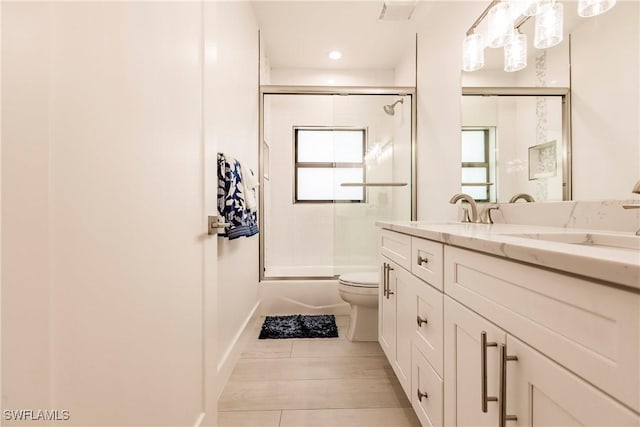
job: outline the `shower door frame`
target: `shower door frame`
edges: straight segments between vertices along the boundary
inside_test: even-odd
[[[416,159],[417,125],[417,93],[415,87],[405,86],[374,87],[364,86],[297,86],[275,85],[259,85],[259,139],[258,143],[259,153],[259,161],[258,170],[261,189],[259,193],[259,224],[260,230],[264,230],[264,218],[262,214],[264,205],[264,149],[264,96],[269,95],[375,95],[411,96],[411,221],[417,220],[417,191],[416,187],[417,179]],[[265,251],[264,232],[260,232],[259,237],[259,281],[320,280],[333,280],[338,276],[265,276]]]

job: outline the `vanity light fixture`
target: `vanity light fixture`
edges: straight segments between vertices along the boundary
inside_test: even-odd
[[[329,58],[333,60],[337,60],[341,58],[342,57],[342,53],[341,52],[337,50],[334,50],[329,53]]]
[[[509,4],[509,10],[510,14],[515,21],[520,15],[528,16],[535,16],[538,12],[538,6],[541,0],[505,0],[505,2]]]
[[[578,15],[581,17],[591,17],[596,16],[605,12],[611,9],[616,4],[616,0],[579,0],[578,7]]]
[[[527,36],[515,30],[512,35],[508,39],[504,49],[504,71],[509,72],[515,72],[524,69],[527,65]]]
[[[485,60],[484,48],[485,50],[484,37],[480,34],[471,34],[466,36],[463,42],[463,70],[469,72],[479,70],[484,66]]]
[[[505,2],[499,2],[490,9],[487,15],[488,22],[486,43],[488,47],[494,48],[503,47],[513,28],[514,21],[509,12],[509,3]]]
[[[557,0],[529,0],[527,5],[524,9],[522,13],[523,16],[530,17],[536,16],[543,11],[545,7],[552,5]]]
[[[475,71],[481,69],[484,65],[484,47],[505,47],[505,71],[517,71],[526,67],[526,36],[519,33],[519,29],[530,17],[535,16],[535,26],[534,47],[538,49],[544,49],[552,47],[562,42],[563,38],[563,5],[560,0],[492,0],[468,30],[463,41],[463,71]],[[578,14],[583,17],[595,16],[609,10],[616,4],[616,0],[579,0],[578,9]],[[482,37],[473,33],[486,17],[488,21],[486,35],[483,48],[479,47]],[[524,61],[520,58],[524,51]]]
[[[559,2],[555,2],[549,5],[545,5],[535,19],[535,24],[534,47],[538,49],[544,49],[552,47],[563,41],[563,4]]]

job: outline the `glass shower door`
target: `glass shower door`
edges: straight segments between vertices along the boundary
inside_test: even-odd
[[[358,185],[363,195],[362,200],[349,203],[333,203],[334,217],[334,275],[352,272],[377,271],[377,243],[378,230],[374,222],[381,220],[410,220],[412,207],[412,96],[378,95],[350,95],[348,96],[334,96],[334,123],[338,126],[362,127],[366,130],[363,158],[363,180],[359,182],[340,182],[335,185],[345,186]]]
[[[261,209],[263,227],[261,231],[263,272],[263,279],[327,279],[343,273],[377,270],[377,220],[410,220],[412,207],[412,96],[365,94],[340,95],[324,94],[270,94],[264,96],[263,155],[261,190],[263,194]]]

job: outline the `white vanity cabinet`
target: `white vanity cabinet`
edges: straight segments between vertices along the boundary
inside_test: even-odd
[[[381,229],[380,240],[379,335],[379,342],[410,401],[423,425],[436,426],[443,426],[443,368],[443,293],[437,288],[442,288],[443,277],[442,270],[443,244],[414,238],[407,235]],[[434,287],[421,278],[426,278],[435,283]]]
[[[636,411],[640,410],[640,294],[589,280],[571,276],[463,249],[447,246],[445,250],[445,293],[452,298],[500,327],[580,377],[591,383]]]
[[[407,309],[411,304],[412,292],[412,282],[410,274],[396,263],[381,256],[381,283],[379,295],[379,342],[407,396],[410,394],[411,368],[411,336],[413,319]]]
[[[637,426],[640,422],[638,415],[584,380],[452,299],[445,297],[445,417],[446,425],[455,426],[479,425],[504,427],[520,425],[531,426]]]
[[[382,297],[385,287],[381,286],[380,315],[380,341],[423,426],[463,426],[474,425],[504,427],[549,425],[640,426],[640,293],[608,283],[558,272],[389,230],[382,230],[381,264],[391,266],[385,286],[393,293]],[[399,356],[399,345],[406,351]],[[407,363],[406,348],[410,357]]]

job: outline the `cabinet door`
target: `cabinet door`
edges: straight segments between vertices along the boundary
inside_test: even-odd
[[[486,407],[487,412],[483,411],[482,399],[483,395],[481,339],[482,333],[485,331],[488,344],[495,343],[497,345],[486,347],[486,396],[497,397],[499,389],[499,344],[504,344],[506,337],[504,332],[475,313],[445,295],[444,336],[444,370],[445,406],[444,423],[448,426],[489,426],[494,427],[498,425],[499,406],[497,401],[488,401]]]
[[[395,359],[396,355],[396,302],[395,294],[386,296],[386,290],[391,283],[387,284],[386,266],[392,264],[389,260],[381,256],[380,267],[379,306],[378,304],[379,316],[379,343],[391,364]],[[389,282],[392,282],[391,278],[391,272],[389,272]],[[395,287],[390,291],[395,292]]]
[[[520,341],[507,335],[507,353],[511,356],[516,356],[517,360],[507,362],[507,388],[506,393],[507,415],[516,415],[517,421],[507,421],[507,427],[524,426],[640,426],[640,417],[596,388]]]
[[[409,395],[411,378],[411,335],[413,330],[412,323],[413,319],[412,314],[413,288],[412,281],[415,280],[408,271],[388,259],[381,257],[381,283],[379,295],[379,342],[407,396]]]
[[[411,338],[414,333],[416,322],[414,305],[415,297],[414,283],[419,280],[414,277],[406,270],[400,267],[394,267],[394,270],[390,271],[390,287],[395,293],[389,297],[396,299],[396,346],[395,359],[392,364],[397,377],[409,399],[411,384]]]

